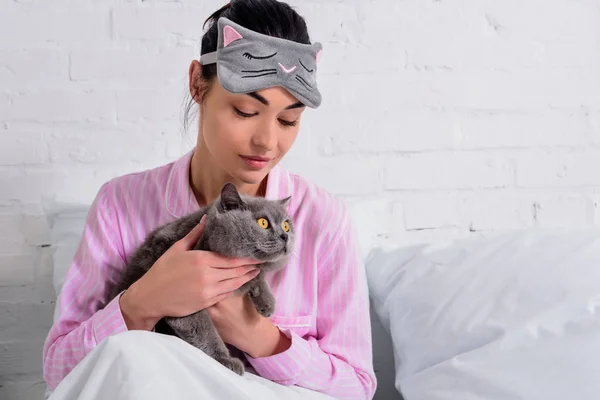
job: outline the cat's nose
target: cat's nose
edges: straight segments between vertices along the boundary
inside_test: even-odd
[[[279,65],[285,73],[289,73],[288,74],[294,71],[297,67],[298,66],[294,66],[291,68],[287,68],[283,65],[280,63],[278,63]]]
[[[283,232],[280,236],[284,241],[285,242],[287,243],[288,239],[288,235],[284,233]]]

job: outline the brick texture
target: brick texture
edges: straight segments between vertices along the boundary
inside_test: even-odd
[[[320,110],[307,110],[296,145],[283,164],[347,200],[364,243],[388,240],[405,243],[482,234],[492,231],[533,227],[582,226],[600,223],[600,45],[600,3],[595,0],[520,0],[396,1],[293,0],[292,5],[307,18],[312,40],[322,41],[325,49],[320,67],[320,86],[325,99]],[[196,130],[181,133],[189,64],[199,53],[203,21],[226,1],[118,0],[0,0],[0,245],[0,397],[10,400],[35,397],[41,390],[41,347],[51,320],[53,306],[51,248],[46,248],[49,228],[43,213],[44,200],[89,203],[102,183],[114,176],[156,166],[178,157],[195,142]]]

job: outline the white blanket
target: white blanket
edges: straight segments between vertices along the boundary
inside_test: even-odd
[[[332,397],[297,386],[285,386],[272,382],[250,372],[242,376],[237,375],[198,349],[175,337],[142,331],[128,331],[107,338],[82,360],[60,384],[50,396],[50,400],[103,400],[107,399],[116,400],[189,399],[200,400],[243,399],[278,400],[332,400]]]

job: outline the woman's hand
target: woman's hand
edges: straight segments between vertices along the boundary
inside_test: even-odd
[[[255,358],[265,357],[280,353],[288,349],[292,341],[284,334],[268,319],[259,314],[249,296],[236,293],[208,308],[208,311],[217,330],[224,342],[232,345]]]
[[[131,286],[120,298],[120,307],[128,329],[152,330],[157,322],[165,316],[183,317],[209,307],[228,297],[238,288],[258,275],[259,271],[254,265],[260,263],[252,259],[228,259],[211,252],[195,250],[191,250],[200,238],[205,226],[205,216],[199,224],[185,237],[178,241],[166,252],[162,255],[145,275]]]

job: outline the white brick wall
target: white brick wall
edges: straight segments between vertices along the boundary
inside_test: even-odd
[[[600,4],[597,0],[565,0],[349,1],[297,1],[291,1],[308,19],[313,39],[324,43],[320,83],[324,97],[323,107],[306,113],[301,134],[285,165],[344,197],[355,212],[363,235],[406,242],[473,235],[496,230],[530,227],[584,226],[600,222]],[[42,198],[89,203],[100,185],[110,177],[166,163],[188,149],[196,132],[181,136],[181,120],[189,62],[198,55],[202,21],[224,1],[160,0],[0,0],[0,303],[0,399],[40,399],[41,347],[50,323],[54,298],[52,287],[48,228],[42,215]]]

